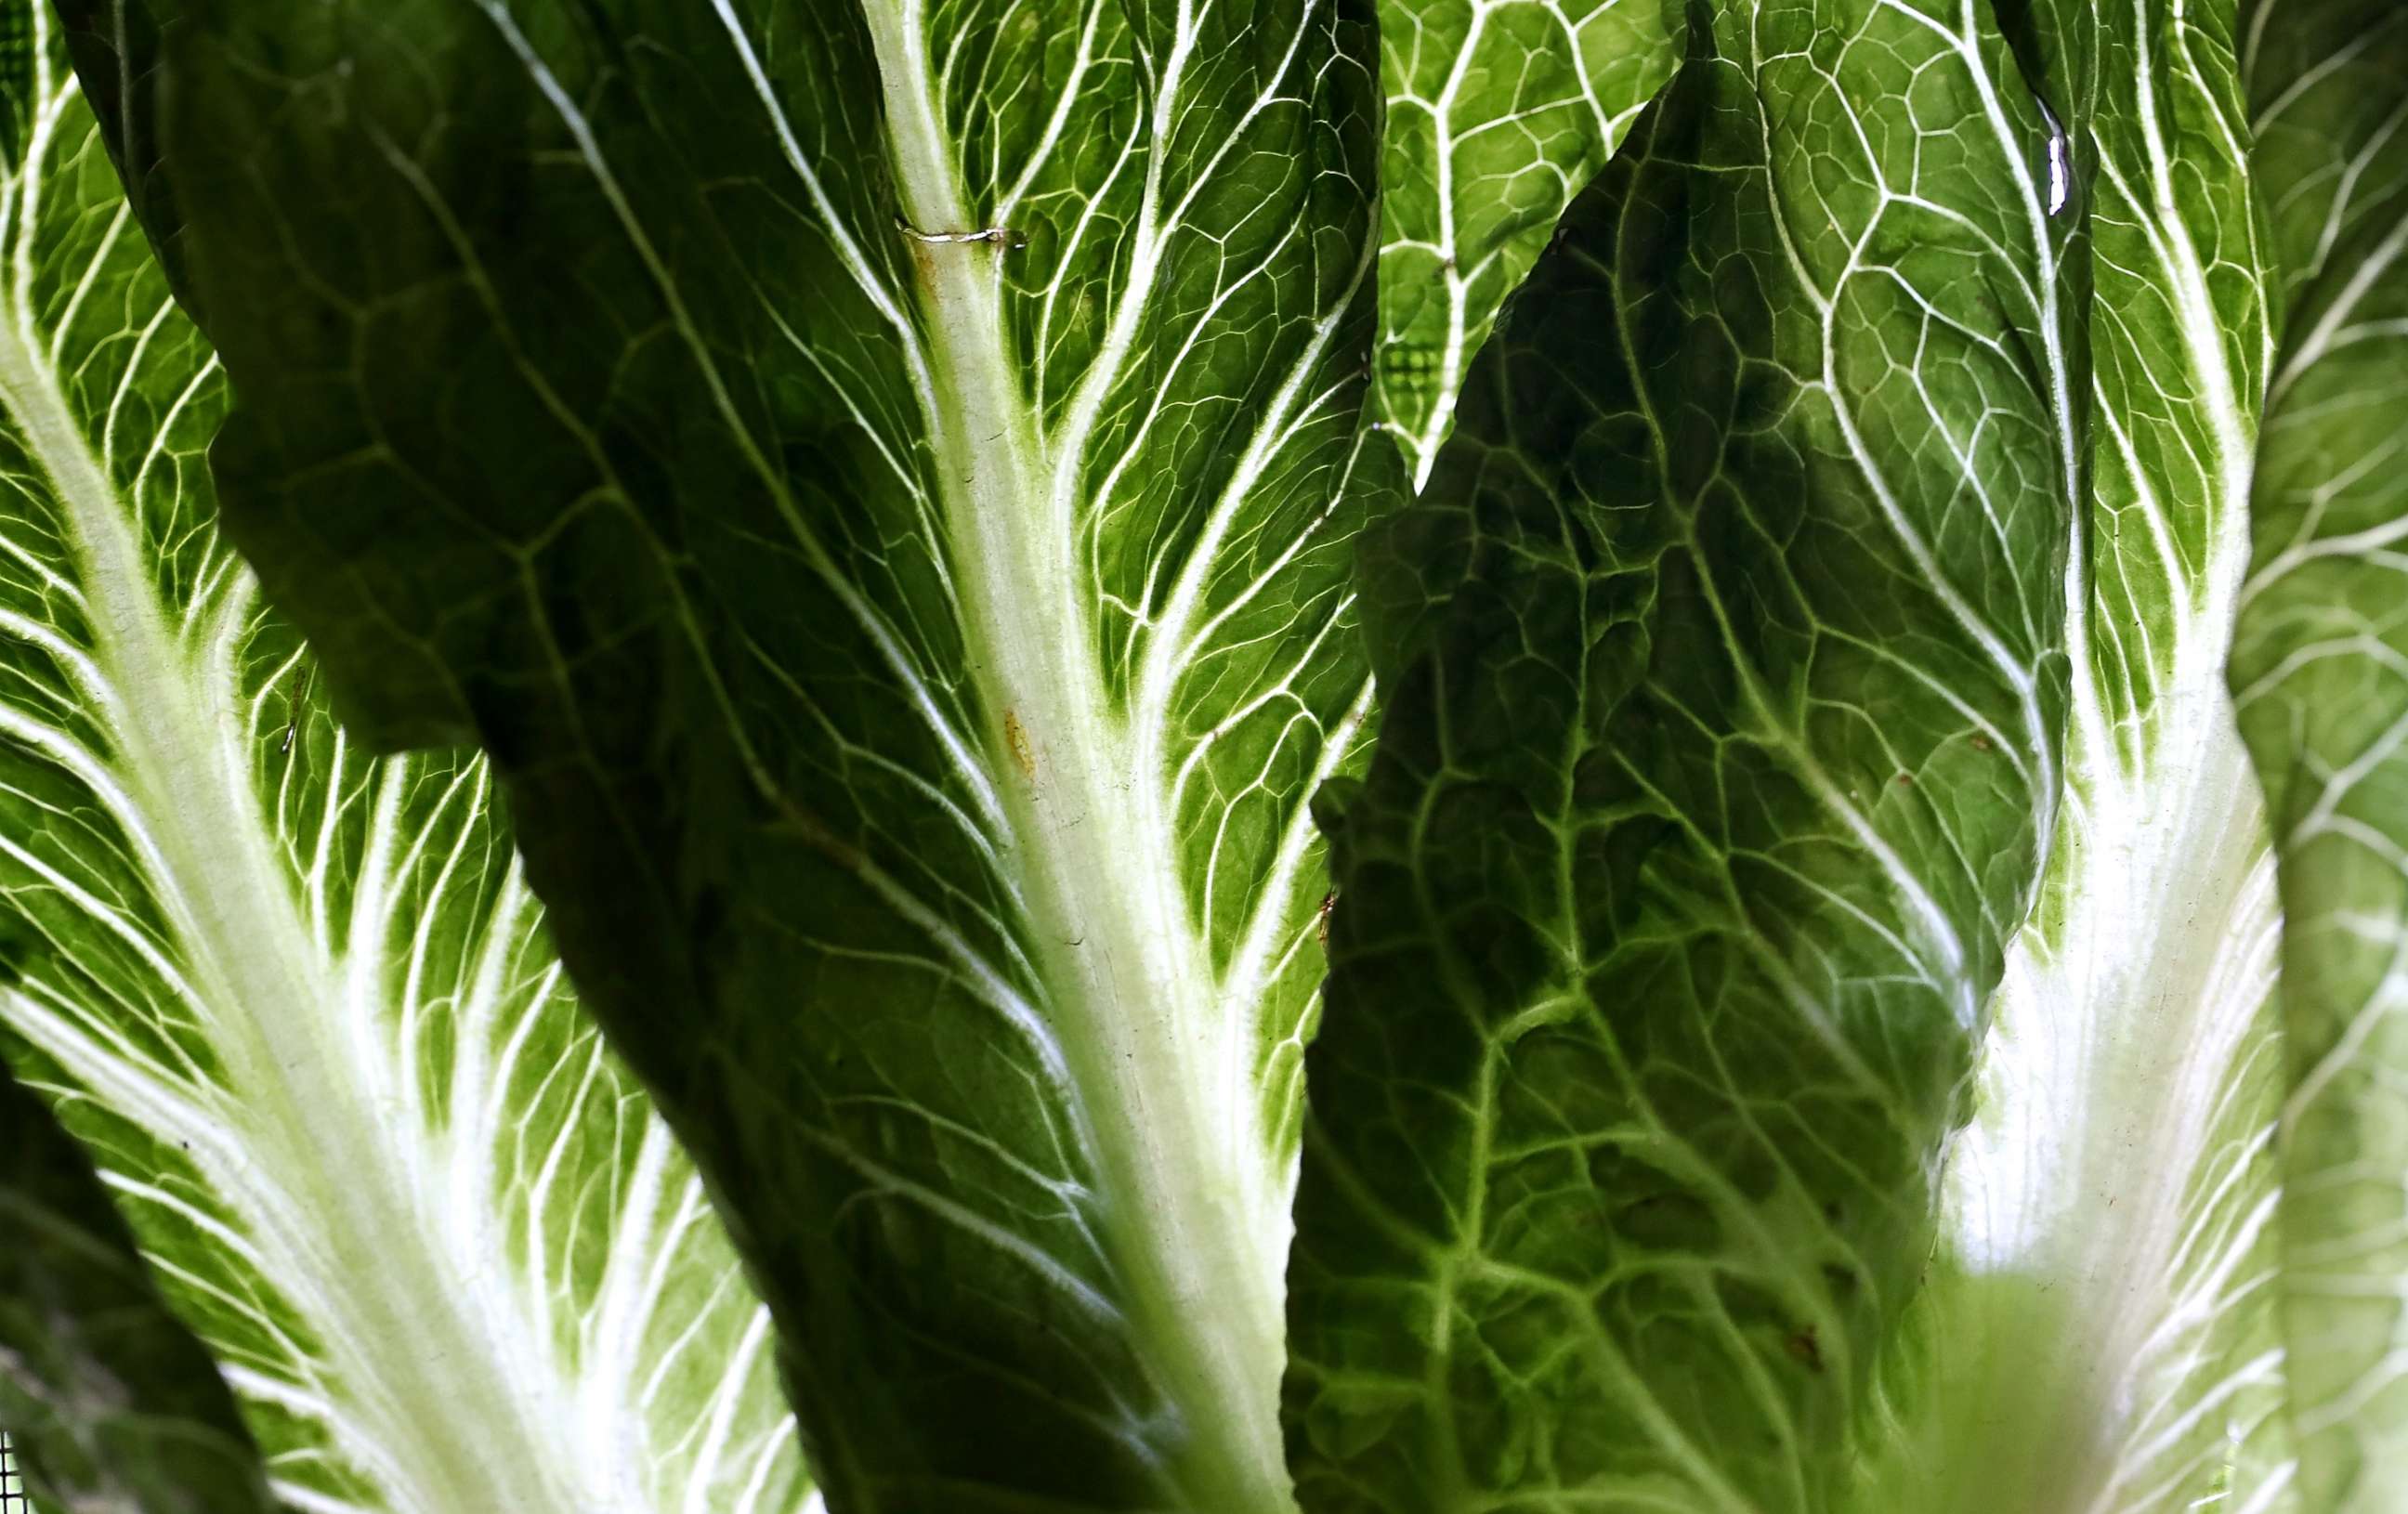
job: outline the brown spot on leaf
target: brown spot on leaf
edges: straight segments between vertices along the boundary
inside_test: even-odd
[[[1014,711],[1007,709],[1004,715],[1004,733],[1013,762],[1026,779],[1033,782],[1037,775],[1036,754],[1028,732]]]

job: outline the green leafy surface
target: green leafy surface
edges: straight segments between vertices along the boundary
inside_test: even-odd
[[[1371,344],[1378,92],[1368,7],[1313,0],[1255,5],[632,0],[598,6],[188,1],[161,7],[159,166],[140,180],[241,401],[214,453],[227,525],[327,661],[321,682],[356,732],[377,746],[474,736],[494,754],[535,887],[589,1005],[694,1148],[781,1321],[786,1375],[838,1509],[1273,1511],[1287,1504],[1276,1411],[1299,1041],[1314,992],[1320,869],[1305,796],[1345,762],[1369,695],[1349,622],[1356,422]]]
[[[259,1455],[214,1364],[190,1332],[169,1313],[89,1159],[36,1098],[0,1066],[0,1414],[24,1482],[35,1495],[87,1514],[267,1514],[273,1507]]]
[[[222,1364],[285,1507],[305,1514],[640,1514],[700,1508],[767,1514],[805,1503],[798,1446],[771,1380],[770,1335],[692,1170],[569,995],[494,808],[485,768],[456,753],[371,761],[328,718],[322,678],[218,534],[204,452],[224,411],[224,383],[201,338],[170,302],[45,10],[6,0],[25,46],[7,56],[7,174],[0,203],[0,1049],[92,1154],[171,1304]],[[125,1477],[180,1475],[125,1448],[114,1465]]]
[[[1842,1502],[1877,1354],[1928,1253],[1938,1160],[2056,808],[2067,683],[2067,549],[2086,462],[2082,215],[2048,192],[2049,114],[2086,129],[2087,38],[2055,16],[2023,18],[2035,86],[1982,7],[1769,3],[1693,8],[1689,61],[1583,198],[1473,371],[1452,439],[1417,507],[1368,544],[1367,606],[1387,702],[1369,780],[1327,804],[1340,890],[1291,1281],[1290,1440],[1303,1504],[1312,1510],[1813,1509]]]
[[[1394,435],[1418,484],[1433,466],[1474,354],[1485,340],[1501,304],[1526,275],[1565,207],[1604,163],[1638,111],[1670,76],[1680,55],[1681,0],[1386,0],[1380,7],[1383,85],[1387,102],[1381,183],[1380,328],[1374,401],[1379,423]]]
[[[2249,486],[2268,336],[2231,3],[2119,0],[2100,7],[2100,79],[2092,152],[2069,152],[2069,193],[2089,206],[2095,280],[2090,500],[2076,528],[2067,636],[2072,662],[2065,800],[2038,904],[2011,952],[1984,1050],[1974,1121],[1951,1147],[1942,1239],[1884,1407],[1904,1431],[1869,1493],[1869,1507],[1991,1514],[2276,1507],[2290,1473],[2273,1320],[2275,1163],[2271,1143],[2282,1062],[2268,1003],[2278,922],[2261,807],[2225,695],[2224,666],[2247,543]]]
[[[2254,540],[2230,676],[2243,727],[2268,796],[2285,907],[2282,1007],[2292,1090],[2286,1108],[2283,1313],[2305,1505],[2319,1511],[2395,1509],[2408,1482],[2408,1318],[2400,1279],[2408,1270],[2408,1035],[2401,1016],[2408,940],[2408,603],[2398,548],[2408,523],[2408,11],[2386,0],[2261,0],[2243,8],[2243,52],[2255,139],[2251,160],[2269,221],[2280,321],[2252,502]]]

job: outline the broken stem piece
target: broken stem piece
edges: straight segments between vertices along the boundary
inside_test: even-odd
[[[1004,226],[964,232],[924,232],[913,227],[897,215],[895,225],[906,236],[921,242],[934,244],[993,243],[1010,247],[1023,246],[1025,240]]]

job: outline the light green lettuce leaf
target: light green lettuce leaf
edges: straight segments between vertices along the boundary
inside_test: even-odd
[[[260,1458],[222,1379],[198,1341],[170,1314],[90,1160],[36,1097],[0,1065],[0,1459],[12,1472],[0,1493],[31,1495],[87,1514],[268,1514],[273,1507]]]
[[[1863,1507],[1996,1514],[2276,1507],[2290,1477],[2279,1346],[2274,1336],[2274,1117],[2283,1064],[2269,1001],[2279,923],[2261,807],[2225,693],[2225,664],[2249,534],[2248,496],[2269,336],[2231,0],[2114,0],[2098,7],[2102,47],[2094,142],[2068,145],[2063,187],[2089,210],[2096,293],[2088,321],[2095,379],[2088,508],[2077,521],[2066,640],[2072,657],[2064,802],[2040,900],[2010,954],[1985,1049],[1973,1121],[1950,1150],[1942,1243],[1928,1272],[1909,1357],[1885,1395],[1898,1438]]]
[[[771,1335],[689,1164],[569,994],[498,818],[483,764],[451,752],[373,761],[328,718],[323,677],[218,534],[205,452],[225,409],[225,384],[199,335],[169,300],[45,8],[0,0],[26,45],[6,51],[7,174],[0,185],[0,1046],[92,1154],[170,1302],[222,1364],[286,1508],[303,1514],[784,1513],[805,1502],[797,1443],[772,1383]]]
[[[2304,1506],[2316,1512],[2396,1510],[2408,1491],[2408,588],[2400,544],[2408,532],[2408,10],[2387,0],[2258,0],[2244,7],[2242,45],[2255,139],[2250,162],[2269,226],[2280,315],[2252,499],[2253,540],[2230,676],[2245,737],[2264,785],[2279,864],[2284,916],[2281,1003],[2291,1091],[2285,1108],[2282,1312]]]
[[[1669,78],[1680,55],[1682,0],[1384,0],[1380,8],[1382,79],[1386,103],[1381,190],[1380,318],[1374,417],[1404,450],[1416,485],[1426,478],[1449,427],[1472,356],[1484,342],[1501,304],[1526,275],[1565,208],[1608,157],[1641,107]]]
[[[781,1322],[786,1372],[834,1507],[852,1514],[1138,1510],[1268,1514],[1288,1504],[1277,1408],[1300,1042],[1314,996],[1321,868],[1306,796],[1348,761],[1370,693],[1350,619],[1354,467],[1394,468],[1396,449],[1356,432],[1370,358],[1380,92],[1367,1],[615,0],[607,4],[179,0],[161,7],[159,157],[145,201],[241,399],[213,455],[227,527],[325,660],[320,690],[373,746],[474,737],[494,754],[534,886],[588,1005],[689,1141]]]
[[[1290,1445],[1304,1506],[1317,1511],[1816,1510],[1843,1507],[1876,1423],[1872,1370],[1931,1250],[1936,1181],[1989,997],[2035,887],[2063,766],[2069,537],[2086,474],[2083,216],[2050,193],[2050,118],[2087,131],[2088,38],[2079,18],[2026,17],[2012,47],[1983,6],[1739,1],[1692,7],[1688,61],[1581,199],[1473,370],[1451,440],[1417,505],[1367,542],[1366,606],[1386,703],[1369,778],[1326,804],[1339,883],[1327,1008],[1315,1047],[1291,1300]]]

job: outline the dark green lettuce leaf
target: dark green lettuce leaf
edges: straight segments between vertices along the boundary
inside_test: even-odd
[[[213,1362],[190,1332],[169,1312],[90,1161],[35,1094],[0,1066],[0,1421],[32,1493],[81,1514],[265,1514],[274,1509],[258,1452]]]
[[[1933,1244],[1936,1176],[2006,950],[2031,896],[2062,779],[2068,548],[2087,469],[2084,207],[2050,184],[2054,121],[2087,132],[2088,38],[2075,18],[2028,17],[2012,40],[1974,7],[1769,2],[1691,7],[1688,61],[1567,219],[1472,372],[1451,440],[1417,504],[1365,542],[1367,617],[1386,703],[1369,776],[1325,800],[1339,890],[1291,1274],[1290,1457],[1312,1511],[1806,1510],[1842,1507],[1870,1423],[1872,1368]]]

